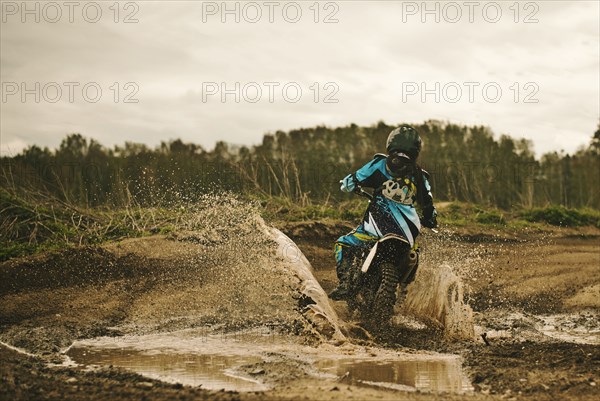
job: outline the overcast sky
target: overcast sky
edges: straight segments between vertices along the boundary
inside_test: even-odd
[[[2,1],[1,48],[1,154],[14,154],[31,144],[56,147],[67,133],[78,132],[110,146],[128,141],[142,142],[152,146],[177,137],[212,148],[217,140],[249,145],[259,143],[264,133],[320,125],[372,124],[382,120],[390,124],[438,119],[463,124],[484,124],[497,133],[532,139],[536,153],[562,149],[571,152],[588,143],[600,119],[600,84],[599,1],[557,1],[515,2],[426,3],[432,14],[427,14],[422,2],[368,1],[306,2],[228,3],[229,14],[224,13],[222,2],[158,1],[121,2],[117,9],[112,1],[89,4],[82,2],[71,8],[60,1],[51,6],[29,1],[30,15],[23,10],[22,3]]]

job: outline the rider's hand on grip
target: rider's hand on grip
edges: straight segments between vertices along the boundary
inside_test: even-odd
[[[421,225],[423,225],[425,227],[432,229],[437,227],[437,220],[435,216],[433,216],[429,219],[424,219],[426,218],[421,219]]]

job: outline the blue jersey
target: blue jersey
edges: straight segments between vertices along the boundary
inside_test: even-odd
[[[374,159],[354,173],[347,176],[341,182],[341,189],[346,192],[352,192],[359,186],[374,189],[374,198],[366,212],[359,230],[367,234],[375,239],[380,238],[388,234],[397,234],[407,239],[412,247],[421,229],[420,219],[414,204],[419,199],[427,219],[437,214],[433,205],[430,185],[427,179],[428,175],[420,169],[416,170],[418,174],[423,174],[422,180],[417,180],[414,174],[398,177],[394,177],[387,167],[386,155],[376,154]],[[419,190],[425,192],[417,196]]]

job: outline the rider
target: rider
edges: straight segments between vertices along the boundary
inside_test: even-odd
[[[436,214],[428,180],[429,175],[416,164],[422,145],[420,135],[412,126],[402,125],[389,134],[386,147],[389,155],[376,154],[371,161],[354,173],[347,176],[341,181],[341,190],[345,192],[356,192],[365,187],[374,189],[374,199],[371,201],[360,225],[348,234],[340,237],[335,243],[334,250],[336,261],[336,271],[339,282],[338,286],[329,296],[336,301],[350,297],[350,278],[352,266],[352,258],[347,255],[359,247],[367,247],[375,241],[390,233],[399,235],[407,239],[412,247],[422,225],[429,228],[437,227]],[[423,215],[420,219],[414,205],[415,201],[421,207]]]

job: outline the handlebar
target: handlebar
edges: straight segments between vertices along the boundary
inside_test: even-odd
[[[362,189],[362,187],[358,186],[357,185],[357,189],[353,192],[356,194],[360,196],[366,197],[367,199],[372,200],[374,199],[374,196],[368,192]]]

